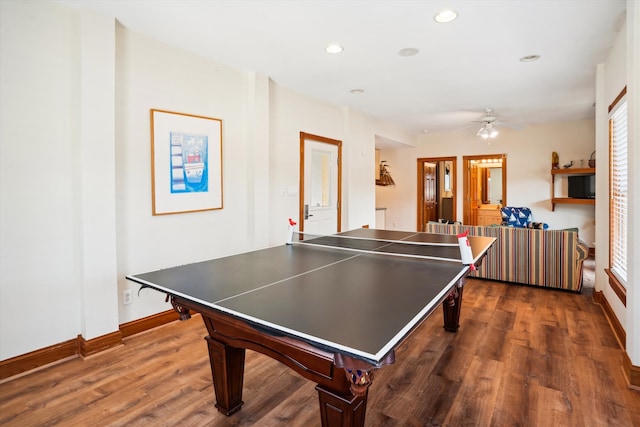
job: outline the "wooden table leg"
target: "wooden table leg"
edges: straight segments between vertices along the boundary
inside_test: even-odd
[[[462,299],[464,279],[461,279],[460,283],[456,285],[443,302],[444,325],[444,329],[451,332],[456,332],[459,328],[459,323]]]
[[[395,353],[391,350],[378,365],[338,353],[330,353],[316,348],[302,341],[291,338],[272,335],[259,330],[242,321],[186,300],[176,297],[176,303],[201,313],[205,325],[209,334],[206,338],[216,398],[216,407],[220,413],[229,416],[240,410],[243,404],[242,395],[245,355],[247,349],[259,352],[284,364],[305,378],[316,383],[319,398],[322,427],[364,427],[368,391],[373,379],[373,372],[378,368],[395,362]]]
[[[365,418],[368,390],[365,391],[363,396],[353,396],[343,397],[319,385],[315,386],[318,392],[320,407],[322,427],[363,427]]]
[[[245,349],[232,347],[207,337],[210,361],[216,398],[216,407],[218,411],[227,416],[231,415],[239,410],[243,404],[242,396],[245,354]]]

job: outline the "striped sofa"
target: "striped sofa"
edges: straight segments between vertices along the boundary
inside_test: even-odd
[[[469,230],[469,235],[487,236],[496,237],[496,241],[479,268],[471,276],[495,280],[576,292],[582,292],[582,264],[588,255],[588,247],[578,239],[578,231],[568,230],[546,230],[497,226],[467,226],[455,224],[428,223],[425,231],[430,233],[449,234],[459,234]]]

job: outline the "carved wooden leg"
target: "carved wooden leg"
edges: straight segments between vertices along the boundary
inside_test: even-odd
[[[216,398],[216,407],[218,411],[228,416],[238,411],[243,404],[242,397],[244,367],[245,355],[245,349],[232,347],[216,341],[207,336],[206,338],[208,345],[213,380]]]
[[[170,301],[174,309],[179,315],[179,320],[183,321],[191,318],[190,310],[187,308],[183,307],[176,303],[173,296],[167,295],[166,299],[164,300],[166,301],[170,299]]]
[[[316,389],[318,392],[320,407],[322,427],[364,427],[364,422],[366,409],[368,390],[365,388],[363,396],[352,396],[344,397],[328,390],[317,384]]]
[[[451,293],[446,298],[443,303],[444,325],[444,329],[451,332],[457,332],[459,327],[459,323],[463,290],[463,282],[462,282],[455,286]]]

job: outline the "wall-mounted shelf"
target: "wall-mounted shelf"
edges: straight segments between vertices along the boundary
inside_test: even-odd
[[[568,198],[552,198],[552,204],[560,203],[569,204],[588,204],[595,205],[595,199],[591,198],[583,198],[585,199],[577,198],[570,198],[566,197]]]
[[[569,168],[565,169],[552,169],[551,172],[552,176],[555,175],[582,175],[595,174],[595,168]]]
[[[551,174],[552,180],[551,193],[552,211],[555,211],[555,204],[559,203],[566,204],[578,204],[595,205],[595,198],[579,198],[559,197],[555,197],[555,176],[558,175],[564,176],[573,175],[595,175],[595,168],[569,168],[567,169],[552,169]]]

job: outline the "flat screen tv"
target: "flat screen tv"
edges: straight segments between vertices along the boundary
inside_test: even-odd
[[[574,176],[568,176],[568,196],[571,198],[595,198],[595,175],[578,175]]]

